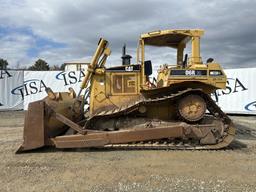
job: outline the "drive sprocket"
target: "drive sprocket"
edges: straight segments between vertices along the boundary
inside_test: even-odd
[[[206,102],[200,95],[192,94],[184,97],[180,98],[177,106],[177,110],[178,114],[181,118],[187,122],[191,122],[191,123],[199,121],[204,117],[206,110]]]

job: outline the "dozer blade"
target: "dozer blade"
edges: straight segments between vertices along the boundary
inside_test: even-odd
[[[45,145],[45,134],[46,136],[45,129],[44,110],[44,106],[45,104],[43,100],[39,101],[33,102],[29,104],[28,110],[25,115],[25,119],[23,137],[24,141],[23,143],[16,152],[16,153],[20,153],[20,152],[34,149],[42,147]]]
[[[72,104],[76,103],[75,95],[73,89],[70,89],[70,92],[66,92],[54,93],[48,88],[47,90],[48,96],[42,100],[30,103],[28,107],[28,111],[26,112],[25,117],[23,137],[23,143],[16,152],[17,153],[34,149],[40,148],[46,146],[52,145],[51,138],[65,134],[68,129],[70,125],[65,122],[58,120],[62,117],[62,119],[67,119],[70,121],[74,121],[78,120],[81,116],[79,109],[81,108],[78,104],[75,108]],[[74,130],[79,132],[78,128]]]

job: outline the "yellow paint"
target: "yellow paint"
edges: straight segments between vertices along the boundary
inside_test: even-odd
[[[88,84],[89,79],[91,80],[90,105],[90,113],[93,114],[105,109],[115,109],[135,101],[141,97],[141,90],[153,89],[148,84],[145,74],[144,64],[145,60],[145,46],[149,45],[154,46],[166,46],[177,50],[177,60],[176,67],[165,65],[158,71],[157,84],[157,88],[166,87],[176,84],[184,82],[188,83],[188,87],[195,88],[195,82],[200,82],[202,83],[201,87],[205,93],[211,93],[217,89],[224,89],[226,86],[226,76],[221,66],[216,62],[203,64],[200,53],[200,41],[201,37],[204,33],[204,31],[200,29],[194,29],[192,30],[159,30],[143,34],[139,37],[137,52],[137,62],[140,66],[140,71],[129,71],[124,68],[120,71],[116,70],[108,70],[104,67],[107,58],[111,52],[107,46],[108,44],[106,40],[100,40],[102,41],[98,46],[88,70],[88,73],[83,82],[82,87]],[[166,106],[159,106],[159,110],[155,111],[148,111],[149,116],[157,113],[158,115],[167,117],[171,114]],[[191,54],[188,59],[186,67],[183,65],[184,55],[184,49],[189,41],[191,44]],[[187,75],[171,75],[172,71],[174,71],[181,70]],[[206,71],[206,75],[196,75],[198,70]],[[100,57],[103,60],[100,64]],[[223,75],[215,75],[219,73]]]

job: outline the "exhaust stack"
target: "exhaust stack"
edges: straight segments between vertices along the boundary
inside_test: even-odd
[[[122,49],[122,58],[121,56],[122,60],[122,65],[130,65],[131,64],[131,60],[132,56],[126,54],[126,45],[125,43]]]

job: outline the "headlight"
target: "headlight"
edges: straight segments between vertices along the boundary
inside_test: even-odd
[[[211,71],[210,72],[210,76],[218,76],[222,75],[222,72],[219,70],[213,70]]]

